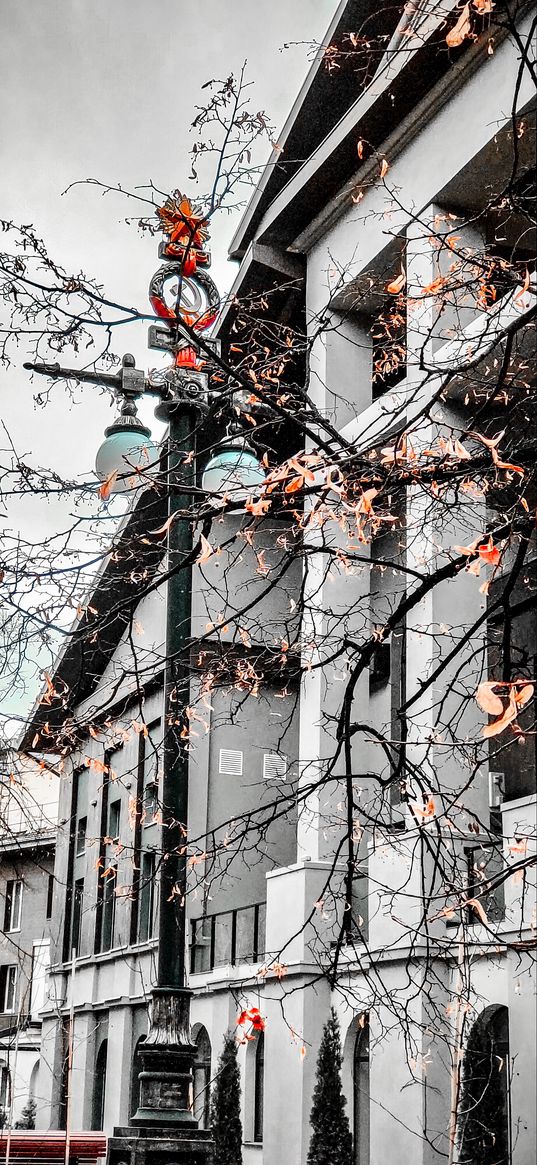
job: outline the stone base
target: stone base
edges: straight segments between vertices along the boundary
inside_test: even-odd
[[[214,1144],[210,1132],[197,1129],[186,1129],[182,1131],[175,1126],[163,1126],[158,1128],[140,1127],[120,1127],[114,1129],[114,1134],[108,1141],[107,1165],[216,1165],[214,1155]]]

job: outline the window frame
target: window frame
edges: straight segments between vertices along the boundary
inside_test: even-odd
[[[23,881],[20,877],[14,879],[9,879],[6,883],[6,893],[4,919],[4,929],[5,933],[21,932],[22,913]]]

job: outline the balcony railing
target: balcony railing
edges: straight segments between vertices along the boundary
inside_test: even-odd
[[[213,914],[191,921],[190,969],[192,973],[200,973],[209,971],[216,967],[258,962],[265,953],[265,929],[266,903],[262,902],[230,911]]]

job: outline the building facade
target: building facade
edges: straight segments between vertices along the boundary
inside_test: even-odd
[[[21,1118],[29,1100],[34,1101],[37,1115],[41,1105],[38,1083],[41,1037],[40,1010],[46,998],[53,902],[55,894],[54,863],[57,811],[57,780],[50,771],[42,769],[29,757],[18,757],[7,752],[3,757],[0,792],[0,887],[2,919],[2,940],[0,950],[0,1107],[3,1128],[13,1128]]]
[[[353,694],[357,719],[374,730],[353,742],[353,789],[362,814],[354,885],[357,925],[349,929],[334,983],[321,973],[338,941],[342,830],[336,732],[346,667],[317,659],[297,683],[282,681],[282,643],[293,639],[292,614],[302,592],[317,640],[332,646],[388,621],[411,576],[418,577],[434,543],[439,553],[480,540],[490,518],[489,499],[475,496],[440,512],[429,506],[417,524],[421,499],[409,483],[394,527],[376,532],[372,570],[329,572],[324,556],[344,556],[347,547],[310,527],[318,558],[306,570],[298,554],[270,591],[262,592],[267,569],[276,577],[293,534],[288,516],[262,518],[255,545],[240,536],[242,517],[227,516],[217,525],[220,553],[195,569],[192,637],[202,638],[203,663],[194,662],[190,800],[191,890],[188,897],[193,1034],[198,1050],[193,1104],[201,1123],[208,1121],[207,1094],[223,1038],[244,1005],[258,1007],[267,1022],[264,1035],[240,1045],[244,1165],[306,1165],[316,1053],[331,1005],[337,1010],[343,1037],[343,1078],[358,1165],[430,1165],[439,1158],[466,1161],[464,1139],[453,1148],[453,1078],[447,1050],[459,1039],[462,1060],[474,1046],[494,1048],[499,1073],[496,1100],[502,1161],[530,1165],[534,1155],[535,1003],[534,965],[535,887],[525,860],[521,878],[508,872],[535,850],[535,736],[503,748],[500,761],[478,764],[467,781],[468,745],[485,723],[474,701],[461,702],[450,628],[456,627],[475,689],[483,677],[474,660],[494,657],[483,614],[487,599],[468,570],[428,593],[371,659]],[[517,37],[498,30],[491,53],[483,30],[449,49],[444,38],[459,16],[453,3],[419,6],[396,25],[359,2],[340,4],[325,43],[336,46],[368,19],[384,41],[377,68],[364,85],[351,68],[327,69],[323,54],[314,64],[233,241],[230,256],[240,263],[233,292],[240,299],[269,289],[280,320],[309,334],[309,392],[320,414],[354,450],[385,450],[425,412],[429,418],[419,437],[422,447],[464,430],[469,380],[456,372],[469,358],[485,396],[499,335],[515,333],[518,358],[527,361],[530,340],[520,322],[534,301],[499,287],[491,312],[469,294],[444,298],[440,312],[427,290],[450,271],[438,237],[457,235],[464,262],[487,244],[484,223],[519,262],[529,262],[531,243],[515,216],[484,213],[512,173],[512,101],[519,127],[517,175],[532,186],[532,95],[528,72],[520,67],[520,45],[531,29],[531,5],[517,9]],[[65,892],[54,897],[49,1001],[43,1014],[39,1122],[44,1129],[65,1123],[68,1090],[74,1126],[107,1130],[126,1124],[137,1103],[136,1050],[147,1031],[147,1001],[154,971],[160,839],[159,760],[163,731],[161,672],[165,585],[133,604],[136,588],[163,568],[158,550],[135,570],[128,542],[163,519],[141,500],[121,533],[118,551],[96,583],[95,608],[125,595],[135,610],[128,627],[111,619],[104,646],[65,649],[54,682],[76,694],[72,704],[73,743],[61,788],[55,879]],[[423,880],[435,880],[434,820],[418,823],[400,786],[385,796],[386,758],[373,733],[397,742],[397,708],[418,693],[405,744],[405,773],[424,773],[453,823],[443,840],[451,855],[454,885],[464,869],[466,927],[461,938],[460,912],[435,911],[422,925]],[[392,326],[389,362],[382,337],[389,286],[398,278],[415,307]],[[514,634],[523,664],[534,677],[535,614],[525,607]],[[233,298],[219,325],[223,345],[238,335]],[[484,917],[470,911],[485,877],[495,890]],[[438,727],[457,719],[457,738],[449,749]],[[535,588],[535,550],[525,562],[524,587]],[[471,983],[461,988],[460,949],[472,968]],[[259,659],[264,657],[263,684],[253,692]],[[429,699],[419,699],[423,677],[431,677]],[[397,530],[414,530],[403,549]],[[28,735],[40,729],[37,712]]]

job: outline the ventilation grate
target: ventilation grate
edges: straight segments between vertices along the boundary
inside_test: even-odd
[[[219,754],[219,773],[224,775],[239,776],[243,775],[243,755],[242,751],[222,748]]]
[[[265,779],[276,779],[285,780],[287,775],[287,758],[278,753],[265,753],[263,760],[263,775]]]

